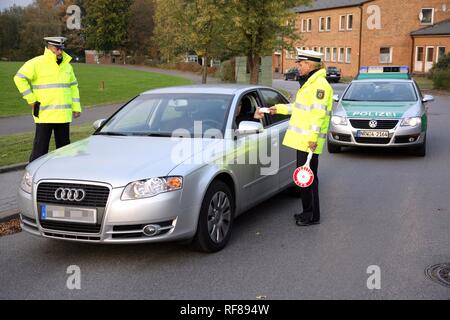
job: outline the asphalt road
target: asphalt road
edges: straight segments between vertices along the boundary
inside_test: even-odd
[[[191,251],[184,245],[176,243],[124,246],[108,246],[72,243],[36,238],[23,232],[15,235],[0,238],[0,299],[256,299],[258,295],[272,299],[450,299],[450,289],[429,280],[425,275],[425,268],[434,264],[450,262],[450,166],[450,137],[448,130],[450,119],[450,97],[438,97],[429,107],[428,155],[424,158],[411,156],[399,150],[361,149],[331,155],[326,152],[321,156],[319,169],[322,221],[320,225],[304,228],[295,226],[292,215],[300,209],[300,200],[287,193],[283,193],[252,209],[237,219],[230,243],[222,252],[209,255]],[[65,286],[69,276],[66,271],[71,264],[81,268],[81,290],[70,290]],[[381,290],[367,289],[368,266],[379,266],[381,273]],[[280,85],[290,86],[296,84],[280,81]]]

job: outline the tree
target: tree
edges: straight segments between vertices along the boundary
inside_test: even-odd
[[[128,50],[132,51],[134,55],[146,55],[150,53],[154,45],[152,41],[154,27],[154,23],[153,19],[155,8],[154,0],[134,0],[134,1],[130,8],[130,17],[127,33],[133,37],[128,39],[126,46]]]
[[[109,0],[85,0],[84,4],[87,14],[85,18],[86,24],[86,39],[87,45],[98,51],[109,52],[116,49],[120,49],[123,55],[128,34],[127,33],[130,14],[130,7],[132,3],[132,0],[111,1]]]
[[[293,8],[307,3],[309,0],[227,0],[226,11],[235,32],[227,33],[227,42],[229,47],[234,48],[235,52],[239,50],[247,56],[250,73],[250,83],[257,84],[259,80],[259,73],[261,57],[265,55],[271,55],[275,48],[280,47],[291,47],[294,41],[298,39],[298,35],[295,28],[295,14]]]
[[[223,48],[224,38],[223,28],[226,23],[225,16],[223,8],[226,4],[226,0],[170,0],[166,1],[162,0],[158,0],[155,20],[156,24],[155,33],[163,54],[166,58],[170,59],[179,54],[194,51],[200,56],[204,58],[202,73],[202,83],[206,83],[207,79],[207,70],[210,59],[220,54]]]

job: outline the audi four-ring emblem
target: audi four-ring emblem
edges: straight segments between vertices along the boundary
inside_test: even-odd
[[[68,201],[75,202],[80,202],[84,199],[86,194],[84,190],[82,189],[59,188],[55,191],[54,195],[56,200]]]

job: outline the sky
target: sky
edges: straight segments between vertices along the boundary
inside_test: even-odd
[[[0,0],[0,10],[10,7],[15,4],[21,6],[25,6],[30,4],[34,1],[32,0]]]

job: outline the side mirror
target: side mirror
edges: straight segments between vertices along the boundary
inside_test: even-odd
[[[340,98],[338,94],[334,94],[336,95],[333,95],[332,99],[336,102],[339,102]]]
[[[434,101],[434,97],[431,95],[425,95],[422,100],[423,103],[425,103]]]
[[[96,120],[93,124],[94,129],[96,130],[102,126],[106,120],[107,119],[98,119],[100,120]]]
[[[236,132],[237,135],[241,135],[258,134],[262,132],[263,130],[263,126],[260,122],[246,121],[242,121],[239,125],[239,127],[237,131]]]

